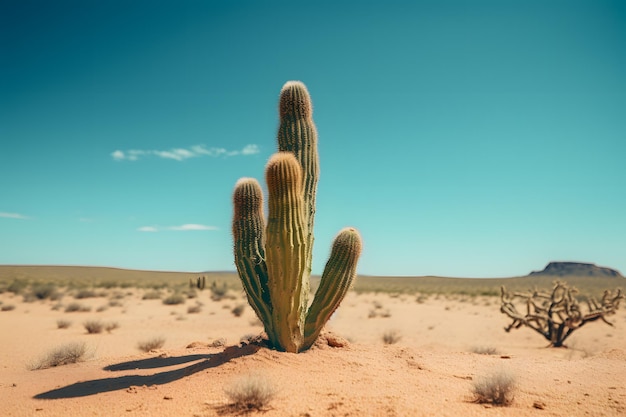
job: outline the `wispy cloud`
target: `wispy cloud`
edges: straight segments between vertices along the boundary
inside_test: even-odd
[[[29,219],[29,217],[18,213],[2,212],[0,212],[0,217],[3,218],[18,219],[22,220]]]
[[[181,161],[192,158],[208,156],[211,157],[226,157],[242,155],[247,156],[257,154],[260,152],[259,146],[255,144],[248,144],[240,150],[228,150],[224,148],[218,148],[214,147],[208,148],[203,145],[197,145],[190,148],[175,148],[168,150],[139,150],[135,149],[123,151],[118,149],[111,153],[111,156],[114,160],[121,161],[125,160],[130,161],[138,161],[140,158],[153,156],[165,159],[172,159],[177,161]]]
[[[169,226],[165,227],[155,226],[144,226],[137,229],[138,231],[143,232],[148,232],[171,231],[209,231],[218,230],[217,226],[213,226],[198,224],[184,224],[179,226]]]

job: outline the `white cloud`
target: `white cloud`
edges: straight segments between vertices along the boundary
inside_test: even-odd
[[[198,224],[183,224],[185,225],[177,226],[172,226],[168,228],[169,230],[180,231],[186,231],[207,230],[217,230],[217,227],[213,226],[204,225]]]
[[[29,217],[18,213],[0,212],[0,217],[4,218],[19,219],[23,220],[25,219],[29,219]]]
[[[254,144],[249,144],[244,147],[241,152],[244,155],[249,155],[258,154],[260,151],[258,145]]]
[[[153,226],[144,226],[137,229],[138,231],[145,232],[159,232],[164,230],[175,231],[207,231],[218,230],[217,226],[213,226],[198,224],[182,224],[184,225],[176,226],[161,227]]]
[[[228,150],[224,148],[218,148],[214,147],[208,148],[203,145],[199,145],[193,146],[189,149],[183,148],[176,148],[168,150],[126,150],[128,151],[116,150],[110,154],[114,160],[120,161],[124,160],[135,161],[145,156],[155,156],[160,158],[181,161],[192,158],[206,156],[212,157],[229,156],[235,156],[240,155],[247,156],[257,154],[261,151],[257,144],[249,144],[240,150]]]

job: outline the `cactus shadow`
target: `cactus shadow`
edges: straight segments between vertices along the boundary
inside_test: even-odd
[[[196,362],[185,367],[148,375],[129,375],[85,381],[72,384],[35,395],[33,399],[58,399],[83,397],[101,393],[127,389],[136,386],[164,385],[205,370],[223,365],[233,359],[254,354],[260,349],[260,345],[248,344],[250,345],[228,347],[222,352],[216,354],[196,355],[190,355],[168,358],[153,358],[142,360],[125,362],[105,367],[104,370],[119,371],[133,369],[153,369],[186,363]]]

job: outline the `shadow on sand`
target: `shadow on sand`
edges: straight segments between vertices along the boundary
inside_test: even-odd
[[[35,399],[56,399],[82,397],[106,392],[126,389],[132,386],[139,386],[162,385],[172,382],[201,371],[219,366],[235,358],[254,354],[260,349],[260,345],[251,344],[247,345],[227,347],[222,353],[201,355],[190,355],[166,358],[152,358],[111,365],[104,368],[105,370],[114,371],[137,369],[153,369],[202,360],[180,369],[162,372],[150,375],[131,375],[93,380],[75,383],[64,387],[48,391],[34,396]]]

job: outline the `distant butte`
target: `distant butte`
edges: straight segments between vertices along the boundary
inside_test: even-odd
[[[541,271],[533,271],[528,275],[539,275],[562,276],[585,276],[608,277],[617,277],[615,278],[623,277],[618,270],[605,267],[600,267],[591,263],[569,262],[551,262]]]

